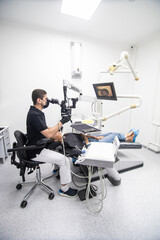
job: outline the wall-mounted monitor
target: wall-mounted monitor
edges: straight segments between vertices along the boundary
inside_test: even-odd
[[[96,94],[97,99],[106,100],[117,100],[116,92],[115,89],[114,84],[113,82],[110,82],[106,83],[99,83],[93,84],[94,89]]]

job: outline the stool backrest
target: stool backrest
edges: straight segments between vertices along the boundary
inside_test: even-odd
[[[17,141],[17,147],[21,147],[26,146],[27,142],[27,135],[18,130],[17,129],[14,133],[14,135]],[[21,160],[27,160],[27,158],[26,151],[24,150],[18,150],[17,153],[18,158]]]

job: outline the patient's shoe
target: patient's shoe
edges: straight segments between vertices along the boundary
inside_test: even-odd
[[[59,195],[70,198],[73,198],[77,196],[78,192],[78,190],[70,188],[65,192],[63,192],[60,188],[59,193]]]
[[[132,132],[133,132],[134,136],[133,138],[133,142],[135,142],[137,135],[138,137],[139,132],[138,128],[137,130],[133,128],[133,129],[130,130],[129,133]]]

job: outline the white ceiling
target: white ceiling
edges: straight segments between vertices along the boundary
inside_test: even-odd
[[[0,0],[0,21],[14,22],[23,23],[45,29],[54,30],[71,34],[73,34],[79,37],[84,37],[98,39],[108,42],[111,42],[128,46],[135,45],[143,41],[156,35],[160,32],[160,0],[102,0],[102,1],[97,10],[89,22],[88,21],[65,15],[60,14],[61,0]]]

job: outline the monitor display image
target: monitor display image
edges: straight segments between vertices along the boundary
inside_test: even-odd
[[[113,82],[110,82],[106,83],[99,83],[93,84],[94,89],[96,94],[97,99],[106,100],[117,100],[116,92],[115,89],[114,84]]]

